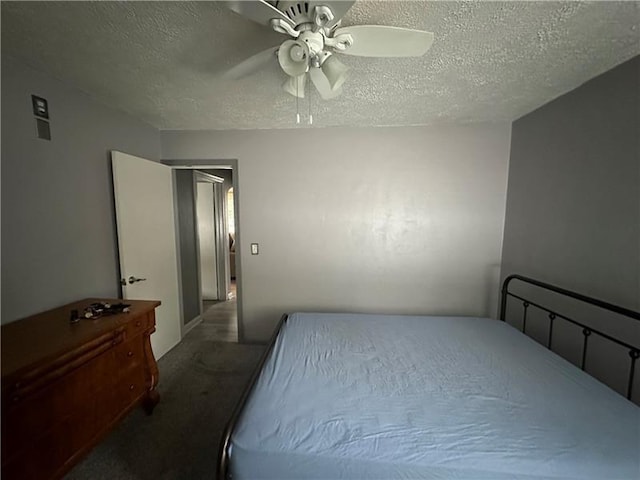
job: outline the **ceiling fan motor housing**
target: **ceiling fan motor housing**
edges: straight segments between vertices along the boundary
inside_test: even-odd
[[[305,43],[309,49],[311,56],[314,57],[323,51],[325,43],[324,41],[324,37],[321,33],[309,31],[303,31],[297,39]]]
[[[308,1],[272,1],[271,4],[279,10],[293,22],[296,27],[305,23],[314,23],[314,12]]]

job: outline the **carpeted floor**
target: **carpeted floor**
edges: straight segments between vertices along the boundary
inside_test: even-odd
[[[206,316],[204,321],[185,336],[182,342],[159,361],[160,380],[159,389],[161,399],[152,416],[146,416],[142,409],[136,409],[99,445],[64,478],[68,480],[82,480],[185,479],[194,480],[215,478],[219,441],[224,427],[263,350],[264,346],[217,342],[217,327],[209,323]]]

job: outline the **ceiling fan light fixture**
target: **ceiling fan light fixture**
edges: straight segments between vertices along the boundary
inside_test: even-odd
[[[336,90],[340,88],[346,79],[350,68],[338,60],[335,56],[332,55],[326,58],[321,67],[322,71],[328,80],[332,90]]]
[[[294,97],[303,98],[305,97],[305,81],[307,75],[303,74],[298,76],[291,76],[284,82],[282,86],[283,90]]]
[[[311,68],[309,72],[310,78],[316,89],[320,95],[323,99],[328,100],[334,98],[338,96],[342,93],[342,87],[332,88],[329,80],[323,72],[321,68]]]
[[[341,94],[343,85],[347,78],[350,68],[332,55],[339,54],[363,57],[391,58],[420,57],[426,54],[435,39],[433,33],[414,29],[381,25],[362,25],[340,26],[343,17],[356,0],[244,0],[223,1],[232,10],[258,23],[269,26],[275,31],[289,35],[291,39],[251,57],[230,70],[235,78],[255,70],[271,58],[272,52],[276,51],[280,67],[288,76],[282,88],[288,93],[296,97],[296,110],[298,115],[298,99],[305,97],[306,83],[312,83],[319,94],[325,100],[334,98]],[[308,96],[312,97],[313,90],[309,89]],[[309,111],[310,122],[312,117]]]
[[[280,47],[278,51],[278,60],[281,67],[284,72],[291,77],[297,77],[307,72],[309,65],[309,48],[305,43],[297,40],[286,40]]]

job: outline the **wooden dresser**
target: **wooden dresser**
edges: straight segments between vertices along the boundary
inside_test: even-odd
[[[155,308],[161,303],[157,301],[125,301],[131,305],[129,313],[104,316],[94,320],[81,318],[78,323],[70,324],[70,312],[75,309],[82,315],[84,308],[100,300],[118,304],[121,300],[87,299],[2,326],[1,332],[2,418],[2,480],[41,480],[61,478],[133,408],[141,403],[149,414],[160,399],[157,391],[158,369],[150,344],[150,336],[155,330]]]

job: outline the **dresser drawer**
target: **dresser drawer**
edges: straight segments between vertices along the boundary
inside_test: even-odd
[[[52,430],[46,432],[37,438],[31,439],[30,450],[23,450],[17,455],[7,461],[3,460],[2,473],[2,478],[8,480],[40,480],[53,477],[56,472],[72,456],[73,452],[69,436],[66,431],[72,424],[67,420]]]
[[[55,406],[49,401],[49,395],[48,391],[43,391],[26,399],[22,399],[12,404],[3,403],[2,428],[2,459],[3,463],[29,447],[32,443],[34,438],[42,434],[43,426],[50,427],[56,419]]]
[[[134,318],[127,322],[125,329],[125,337],[129,339],[139,335],[146,330],[151,326],[154,318],[153,313],[149,313]]]
[[[82,418],[82,424],[87,425],[92,422],[92,412],[86,409],[91,405],[91,397],[108,377],[105,373],[109,369],[113,371],[113,355],[111,350],[100,355],[74,371],[41,389],[3,405],[2,432],[2,451],[3,459],[11,457],[21,450],[29,448],[33,441],[44,433],[66,422],[71,418]]]
[[[145,392],[146,388],[142,366],[138,366],[123,372],[122,376],[117,383],[114,389],[116,394],[116,400],[118,404],[125,408],[138,399]]]
[[[35,396],[20,404],[17,409],[10,412],[6,419],[8,436],[3,438],[3,465],[2,478],[9,480],[24,480],[29,479],[40,480],[54,475],[56,471],[99,432],[99,421],[96,417],[96,403],[85,399],[83,403],[76,404],[73,410],[65,409],[66,411],[50,407],[45,398],[51,392],[44,391],[39,395]],[[15,419],[27,419],[18,425],[15,424]],[[39,453],[34,456],[34,451]]]
[[[138,336],[129,339],[126,341],[116,346],[114,350],[114,355],[117,368],[120,372],[127,370],[132,367],[142,365],[144,359],[143,340],[142,336]]]

